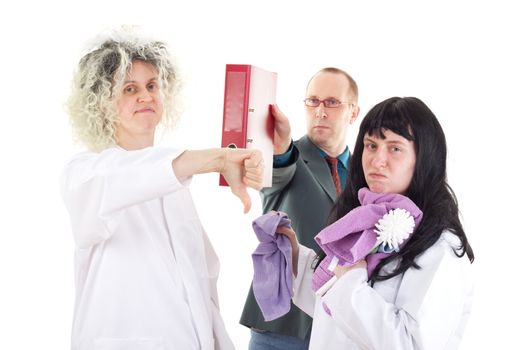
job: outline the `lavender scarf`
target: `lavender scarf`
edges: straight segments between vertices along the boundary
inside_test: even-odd
[[[388,250],[383,246],[378,253],[371,251],[377,243],[378,234],[374,231],[378,222],[386,214],[395,209],[405,209],[413,218],[415,223],[414,232],[421,221],[423,213],[409,198],[399,194],[385,194],[373,193],[367,188],[363,188],[358,191],[358,196],[361,206],[355,208],[343,217],[321,231],[315,238],[316,242],[327,255],[319,265],[314,274],[312,284],[312,288],[316,291],[334,276],[333,267],[334,260],[339,260],[339,265],[352,265],[366,258],[369,276],[382,259],[388,256]],[[400,247],[404,246],[409,239],[405,239]]]

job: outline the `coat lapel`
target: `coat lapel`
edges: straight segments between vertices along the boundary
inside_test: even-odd
[[[336,193],[335,186],[332,179],[328,165],[321,155],[318,148],[311,142],[306,135],[296,142],[306,166],[311,172],[313,176],[331,199],[335,202],[336,198]]]

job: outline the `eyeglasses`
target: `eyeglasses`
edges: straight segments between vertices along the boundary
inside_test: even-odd
[[[318,107],[322,102],[325,108],[336,108],[342,105],[343,104],[348,104],[353,106],[354,104],[350,102],[342,102],[334,98],[329,98],[322,100],[321,100],[317,98],[305,98],[304,100],[304,104],[309,107]]]

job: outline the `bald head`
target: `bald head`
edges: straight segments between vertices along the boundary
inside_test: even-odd
[[[357,104],[358,98],[358,87],[355,81],[348,73],[341,69],[333,67],[327,67],[322,69],[312,76],[307,86],[307,90],[314,77],[322,73],[328,73],[339,74],[345,77],[345,78],[348,83],[348,89],[345,93],[348,98],[347,100]]]

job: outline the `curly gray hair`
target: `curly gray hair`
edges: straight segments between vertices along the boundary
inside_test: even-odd
[[[118,121],[115,102],[120,98],[124,81],[131,68],[133,61],[140,60],[153,65],[157,71],[161,97],[164,109],[164,113],[161,119],[161,126],[168,128],[175,124],[182,111],[180,96],[182,81],[178,70],[169,54],[166,44],[158,41],[141,41],[137,38],[129,38],[123,41],[107,40],[97,48],[84,56],[80,61],[74,77],[72,92],[67,104],[68,111],[72,125],[75,138],[93,151],[100,151],[116,143],[115,132]]]

